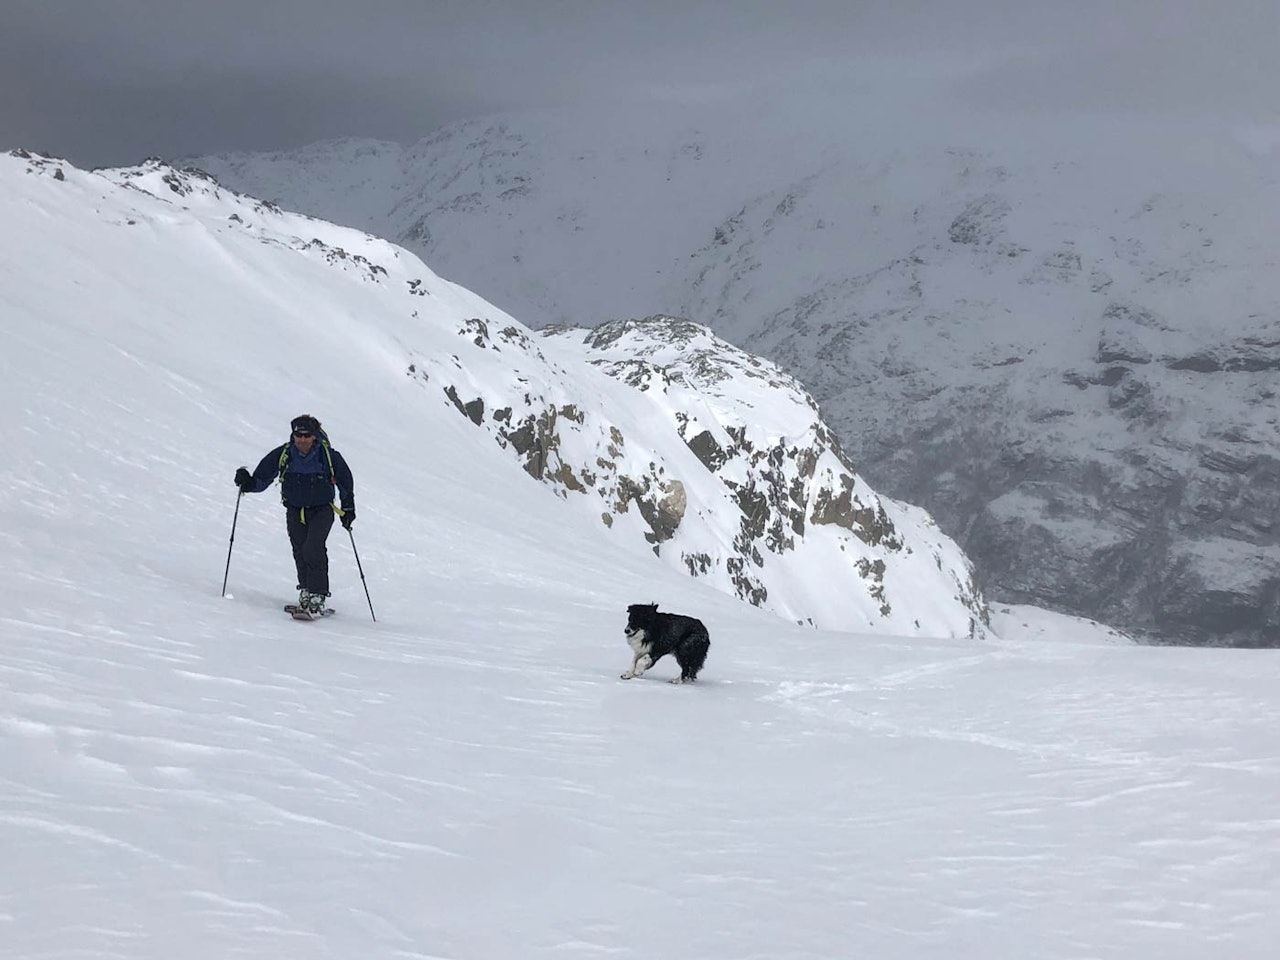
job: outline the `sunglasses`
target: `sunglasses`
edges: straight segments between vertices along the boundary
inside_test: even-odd
[[[294,431],[292,434],[293,437],[298,438],[310,438],[315,435],[309,431]]]

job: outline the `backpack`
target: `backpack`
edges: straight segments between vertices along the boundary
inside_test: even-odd
[[[317,433],[320,445],[329,467],[331,485],[336,487],[336,476],[333,465],[330,442],[326,432],[322,428],[318,428]],[[289,461],[289,454],[292,444],[291,440],[283,446],[279,459],[277,478],[282,485]],[[342,511],[335,505],[335,511],[341,515]]]

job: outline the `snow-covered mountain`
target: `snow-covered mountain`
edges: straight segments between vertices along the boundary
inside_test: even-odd
[[[0,155],[0,851],[0,953],[6,960],[191,958],[562,960],[567,956],[678,960],[804,960],[842,956],[982,960],[992,957],[1270,960],[1280,935],[1276,880],[1280,660],[1255,651],[1152,648],[1040,610],[993,605],[989,635],[960,639],[824,631],[788,622],[654,556],[636,507],[603,524],[600,499],[532,480],[515,442],[469,419],[475,398],[502,397],[516,367],[534,390],[615,411],[629,452],[648,443],[674,473],[693,453],[670,422],[679,396],[728,455],[716,484],[744,483],[771,425],[812,419],[799,396],[756,409],[741,445],[725,446],[728,382],[669,355],[685,332],[728,370],[752,360],[683,325],[620,324],[596,343],[575,332],[540,338],[386,241],[278,210],[156,165],[97,176],[42,159]],[[328,540],[336,617],[300,625],[279,612],[295,581],[279,503],[272,491],[237,499],[231,474],[281,441],[291,417],[316,413],[354,471],[358,522]],[[625,605],[642,599],[703,618],[712,632],[711,655],[697,684],[674,686],[669,662],[626,682]],[[646,392],[607,375],[624,343],[643,351]],[[762,363],[743,395],[772,398]],[[814,471],[837,470],[827,449]]]
[[[691,324],[662,319],[540,340],[515,319],[433,275],[417,259],[388,243],[224,190],[207,177],[157,163],[89,175],[53,160],[19,154],[5,158],[9,176],[39,176],[80,201],[79,217],[100,221],[102,203],[129,211],[107,216],[112,224],[129,229],[176,218],[209,235],[239,234],[265,247],[283,248],[351,277],[357,297],[347,309],[371,326],[357,341],[343,335],[343,363],[354,363],[352,353],[375,355],[420,389],[421,397],[403,407],[406,423],[442,408],[479,428],[510,453],[511,483],[543,482],[605,531],[734,596],[793,620],[829,629],[886,631],[898,635],[972,637],[984,630],[989,615],[966,558],[923,511],[879,498],[843,459],[813,402],[792,378]]]
[[[617,488],[605,498],[621,510],[634,498],[657,553],[669,537],[680,545],[679,561],[695,576],[728,577],[733,593],[749,602],[781,610],[809,623],[876,625],[906,634],[942,628],[952,635],[967,628],[955,619],[956,603],[969,612],[968,635],[979,633],[989,616],[968,561],[922,510],[876,496],[854,472],[808,394],[772,364],[725,344],[701,326],[670,318],[652,317],[642,321],[614,321],[587,331],[552,331],[582,345],[584,358],[650,399],[704,469],[724,484],[714,490],[729,503],[690,504],[687,478],[701,473],[691,464],[674,473],[635,463],[605,486]],[[588,461],[576,482],[597,487],[615,466],[625,436],[611,426],[608,452]],[[922,598],[935,593],[946,598],[942,609],[929,612]]]
[[[1280,364],[1279,153],[1274,132],[1147,118],[995,116],[943,107],[904,124],[890,101],[824,99],[818,90],[810,113],[783,113],[767,103],[727,100],[711,108],[671,107],[652,115],[524,114],[455,124],[409,146],[363,141],[328,142],[290,153],[195,158],[194,162],[229,185],[387,236],[529,322],[587,324],[664,313],[700,322],[743,349],[768,357],[806,385],[857,470],[895,497],[923,504],[969,553],[992,596],[1054,607],[1189,643],[1271,645],[1280,634],[1280,550],[1274,518],[1280,506],[1275,380]]]

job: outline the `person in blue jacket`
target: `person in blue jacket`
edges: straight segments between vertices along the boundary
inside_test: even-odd
[[[242,493],[262,492],[278,477],[281,482],[282,501],[286,509],[287,530],[296,566],[299,595],[298,607],[316,615],[324,608],[329,592],[327,541],[336,514],[345,529],[350,530],[355,518],[353,479],[349,467],[339,452],[331,448],[319,421],[313,416],[305,414],[292,419],[290,441],[266,454],[251,474],[244,465],[236,470],[235,482]],[[340,506],[333,505],[337,489]]]

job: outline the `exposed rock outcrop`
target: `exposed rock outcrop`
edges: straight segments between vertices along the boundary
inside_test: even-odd
[[[673,318],[653,317],[587,329],[556,328],[541,345],[516,326],[498,326],[476,317],[458,325],[458,354],[451,358],[415,358],[408,371],[514,455],[527,473],[570,501],[586,500],[610,534],[639,538],[660,558],[751,603],[824,628],[972,637],[986,630],[988,610],[965,556],[922,512],[878,497],[855,473],[803,388],[774,365],[728,345],[701,326]],[[594,366],[609,378],[581,383],[570,371],[588,374]],[[921,594],[944,600],[919,605]]]

